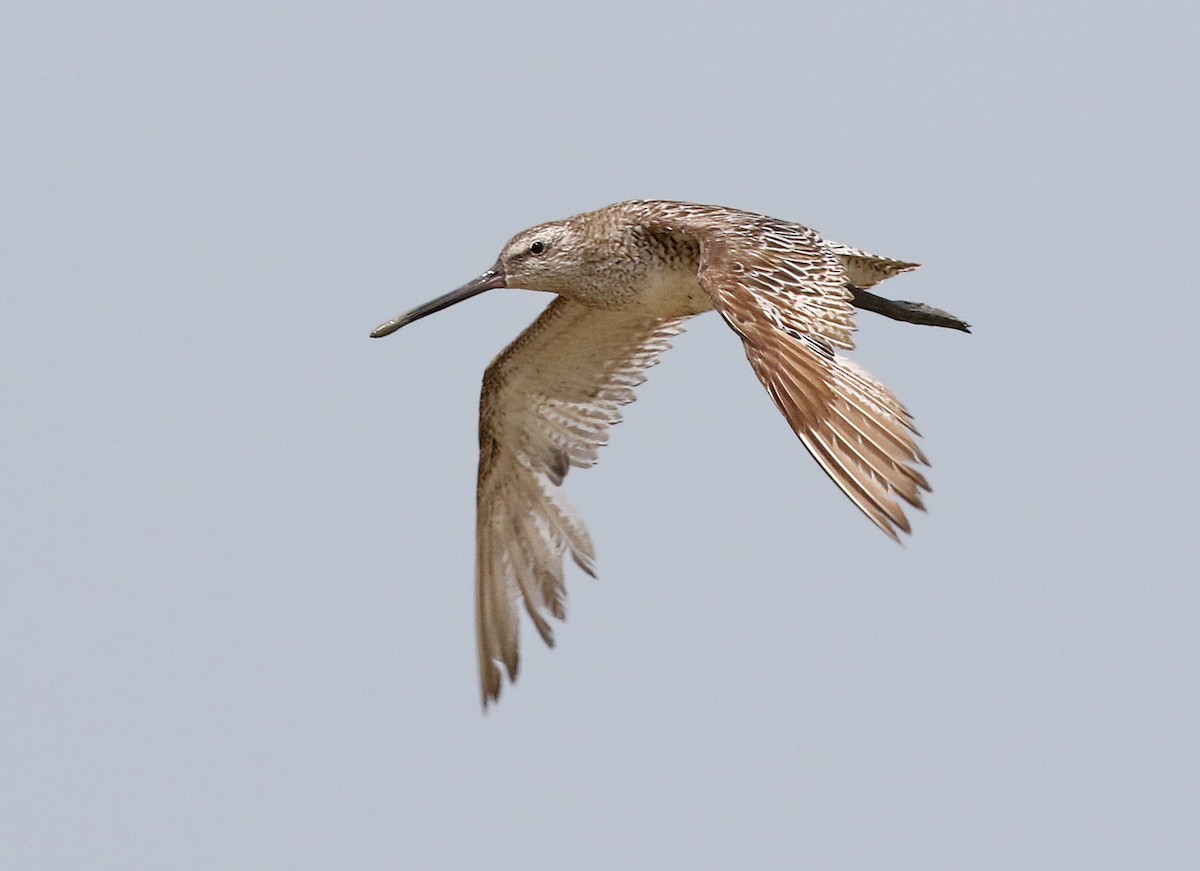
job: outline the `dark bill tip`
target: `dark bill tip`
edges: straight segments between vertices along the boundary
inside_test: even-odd
[[[369,334],[373,338],[384,337],[419,319],[442,310],[488,290],[506,287],[506,277],[499,263],[479,277],[457,289],[421,305],[379,326]]]

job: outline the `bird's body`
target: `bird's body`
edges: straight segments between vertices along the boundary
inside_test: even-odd
[[[927,483],[916,467],[927,462],[914,443],[911,417],[888,390],[833,350],[851,348],[855,305],[904,320],[967,330],[964,322],[922,304],[884,300],[866,288],[917,265],[885,258],[827,241],[802,225],[728,208],[662,201],[629,201],[526,230],[508,242],[495,266],[473,282],[379,327],[372,336],[384,336],[412,321],[493,287],[519,287],[558,294],[544,312],[487,367],[481,397],[477,545],[477,628],[484,705],[498,697],[502,684],[500,663],[514,680],[518,665],[518,619],[520,602],[547,643],[554,643],[546,615],[564,618],[563,558],[567,553],[590,574],[594,551],[584,526],[562,497],[561,484],[570,467],[590,467],[636,387],[689,317],[715,308],[742,339],[752,367],[800,439],[831,478],[872,521],[893,538],[910,528],[897,499],[919,508]]]

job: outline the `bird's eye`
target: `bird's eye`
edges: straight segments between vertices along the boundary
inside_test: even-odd
[[[531,254],[538,255],[542,254],[546,249],[545,243],[539,240],[540,241],[535,241],[530,245],[528,250]]]

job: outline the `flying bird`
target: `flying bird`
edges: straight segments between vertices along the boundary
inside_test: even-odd
[[[524,230],[507,242],[494,266],[469,283],[379,326],[370,336],[383,337],[412,322],[493,288],[519,288],[554,293],[556,299],[486,368],[480,404],[480,454],[477,489],[476,623],[483,706],[500,697],[504,670],[513,682],[519,670],[518,625],[520,603],[546,644],[554,646],[549,616],[565,619],[564,557],[568,553],[581,569],[594,576],[594,547],[584,525],[563,497],[562,484],[571,467],[590,468],[636,388],[689,318],[715,308],[741,340],[752,368],[792,428],[819,465],[865,515],[892,539],[911,531],[900,502],[920,509],[928,483],[917,467],[929,464],[914,442],[916,431],[909,413],[887,388],[836,351],[851,348],[855,306],[903,321],[970,331],[964,321],[925,304],[884,299],[867,290],[885,278],[917,268],[917,264],[881,257],[824,239],[806,226],[736,209],[680,202],[627,201]]]

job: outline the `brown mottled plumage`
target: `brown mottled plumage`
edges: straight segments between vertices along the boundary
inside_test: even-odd
[[[494,267],[474,281],[377,328],[371,336],[385,336],[410,322],[491,288],[518,287],[558,294],[544,312],[486,369],[481,399],[478,491],[476,607],[479,661],[484,705],[500,696],[503,664],[511,681],[517,676],[519,601],[548,645],[554,641],[546,615],[564,618],[563,558],[566,554],[591,575],[594,548],[583,524],[563,499],[561,485],[570,467],[591,467],[620,411],[688,317],[715,308],[741,338],[751,366],[799,438],[829,476],[876,525],[894,539],[911,530],[900,501],[922,509],[921,491],[930,489],[917,467],[928,463],[914,442],[915,430],[908,412],[885,387],[834,350],[851,348],[855,306],[901,320],[968,330],[966,323],[928,305],[880,298],[866,289],[917,264],[883,258],[826,240],[805,226],[734,209],[666,201],[629,201],[525,230],[507,243]]]

